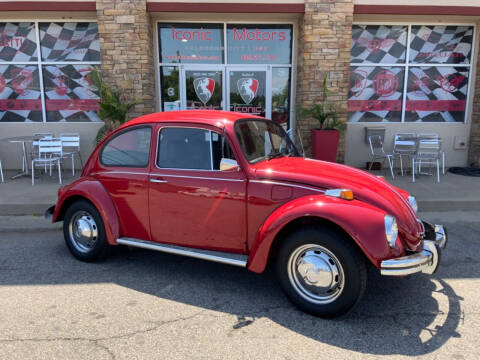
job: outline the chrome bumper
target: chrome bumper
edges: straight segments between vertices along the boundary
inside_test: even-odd
[[[423,242],[423,250],[414,254],[392,259],[382,261],[381,266],[381,274],[391,276],[402,276],[420,272],[431,274],[435,273],[440,263],[442,250],[445,249],[447,242],[447,230],[441,225],[435,225],[425,224],[431,227],[430,235],[426,237]]]

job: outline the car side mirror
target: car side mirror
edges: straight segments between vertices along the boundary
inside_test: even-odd
[[[222,158],[220,162],[220,171],[224,171],[239,170],[240,168],[236,160],[226,158]]]

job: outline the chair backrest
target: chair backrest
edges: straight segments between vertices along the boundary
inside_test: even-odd
[[[49,154],[57,155],[61,155],[62,153],[62,142],[60,138],[52,138],[48,139],[43,138],[38,141],[38,152],[40,156],[45,156]]]
[[[62,146],[65,148],[76,148],[76,150],[80,150],[80,135],[75,133],[64,133],[59,135],[62,142]]]
[[[415,142],[416,135],[413,133],[397,133],[394,138],[394,152],[401,153],[414,153],[416,149],[416,140]]]
[[[379,135],[371,135],[370,137],[369,135],[369,140],[370,148],[372,155],[385,155],[385,152],[383,148],[383,144],[382,137]]]
[[[420,133],[417,135],[419,139],[439,139],[439,135],[435,133]]]
[[[417,152],[417,156],[421,158],[426,158],[437,159],[440,157],[441,145],[440,141],[436,140],[424,139],[420,139],[418,145]]]
[[[32,142],[32,149],[36,151],[38,148],[38,143],[39,139],[51,139],[54,137],[52,133],[38,133],[34,134],[34,139]]]

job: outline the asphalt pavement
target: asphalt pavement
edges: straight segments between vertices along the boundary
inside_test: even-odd
[[[374,269],[370,271],[366,294],[357,308],[347,316],[334,320],[323,320],[300,312],[288,302],[276,282],[272,266],[261,276],[236,267],[138,249],[116,248],[112,255],[102,263],[81,263],[68,254],[61,232],[55,228],[26,232],[28,220],[20,227],[4,228],[0,235],[0,359],[313,359],[369,359],[386,356],[397,358],[412,357],[431,359],[478,359],[480,355],[477,345],[480,326],[480,265],[479,256],[480,212],[443,212],[422,214],[426,219],[447,225],[450,237],[440,270],[433,276],[419,274],[401,278],[381,277]]]

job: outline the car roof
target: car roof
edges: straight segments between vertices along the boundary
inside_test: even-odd
[[[182,111],[159,112],[146,115],[133,119],[124,124],[121,128],[134,125],[150,123],[175,122],[196,123],[210,125],[219,127],[223,127],[226,122],[232,123],[238,120],[250,118],[255,119],[265,119],[261,117],[253,115],[227,111],[213,110],[180,110]]]

